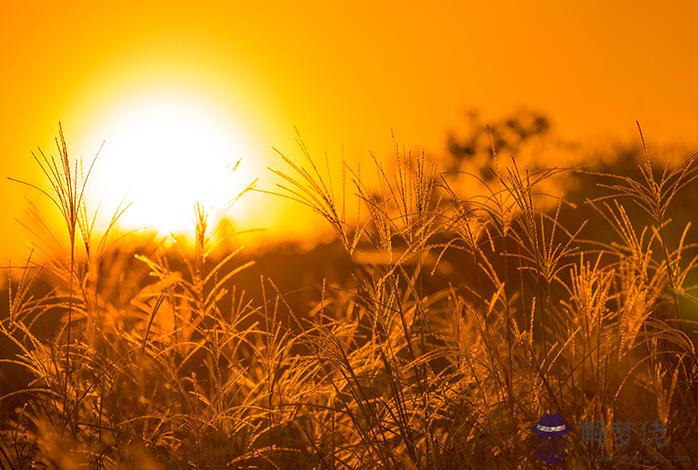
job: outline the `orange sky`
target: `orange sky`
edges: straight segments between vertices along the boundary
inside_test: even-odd
[[[634,135],[634,120],[639,118],[647,135],[657,143],[673,141],[690,145],[698,142],[698,40],[695,35],[698,6],[695,2],[607,1],[485,2],[396,2],[392,5],[375,2],[299,2],[248,2],[69,2],[3,1],[0,7],[0,109],[0,149],[3,175],[41,181],[29,153],[38,146],[47,147],[61,119],[69,142],[82,139],[90,123],[133,90],[164,88],[198,90],[230,112],[251,143],[244,158],[255,160],[258,168],[279,164],[271,145],[293,153],[293,126],[297,126],[311,149],[338,157],[342,148],[348,159],[365,157],[369,149],[385,156],[391,147],[391,128],[400,142],[434,151],[443,150],[445,131],[459,126],[464,108],[474,106],[493,116],[527,105],[550,114],[560,134],[573,139]],[[1,218],[0,256],[14,256],[23,244],[22,230],[13,218],[21,216],[28,190],[2,178],[0,189],[4,202]],[[273,214],[268,208],[257,207],[256,211]]]

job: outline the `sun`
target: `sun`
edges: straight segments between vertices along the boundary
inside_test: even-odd
[[[150,92],[132,96],[116,104],[84,132],[81,148],[83,153],[89,148],[94,149],[104,142],[89,180],[88,202],[99,206],[102,216],[122,203],[130,206],[119,219],[119,225],[131,229],[149,229],[162,233],[191,233],[193,229],[193,208],[198,202],[212,215],[235,211],[235,205],[230,204],[254,178],[250,164],[249,146],[239,126],[227,111],[202,98],[182,93],[166,93]]]

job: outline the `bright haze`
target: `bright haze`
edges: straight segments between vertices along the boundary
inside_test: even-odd
[[[693,144],[698,130],[698,59],[698,43],[695,39],[696,5],[625,0],[613,2],[445,2],[437,4],[354,2],[342,6],[333,2],[168,2],[157,6],[154,2],[4,2],[0,8],[1,61],[0,85],[2,174],[41,184],[42,178],[29,153],[39,146],[48,153],[55,151],[51,141],[61,120],[70,149],[87,160],[106,142],[95,167],[89,202],[107,210],[122,201],[133,202],[121,223],[128,228],[146,226],[163,233],[188,230],[194,202],[203,201],[212,212],[221,209],[250,181],[259,177],[261,186],[272,186],[266,167],[279,165],[279,157],[271,147],[296,155],[295,127],[318,157],[327,151],[329,161],[365,160],[372,149],[380,158],[392,151],[391,129],[406,146],[442,153],[447,130],[459,127],[465,109],[476,107],[493,116],[525,105],[548,114],[561,134],[570,139],[631,138],[637,118],[654,141]],[[264,227],[275,237],[307,238],[318,235],[309,212],[257,193],[227,214],[242,228]],[[0,189],[3,199],[1,253],[6,258],[23,254],[22,229],[13,219],[22,218],[29,198],[36,201],[37,195],[3,178]]]

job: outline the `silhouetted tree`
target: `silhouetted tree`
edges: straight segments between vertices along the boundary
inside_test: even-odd
[[[467,114],[467,132],[464,137],[457,137],[453,131],[448,134],[447,145],[450,161],[448,165],[448,170],[458,170],[464,162],[473,160],[484,155],[491,156],[493,147],[497,153],[515,154],[531,139],[545,136],[551,128],[549,119],[544,115],[538,112],[530,110],[521,110],[492,121],[484,122],[476,111],[472,111]],[[490,179],[494,176],[487,169],[487,165],[480,167],[481,176],[485,179]]]

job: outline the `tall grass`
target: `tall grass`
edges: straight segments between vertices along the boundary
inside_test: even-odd
[[[43,193],[60,208],[68,230],[70,251],[49,295],[36,296],[33,287],[44,274],[29,264],[9,285],[9,316],[0,323],[0,331],[20,352],[2,360],[5,367],[21,367],[32,377],[26,386],[1,398],[17,406],[3,417],[0,461],[5,468],[45,467],[164,468],[532,468],[540,465],[530,428],[544,412],[560,412],[569,427],[567,465],[606,468],[643,457],[670,469],[676,457],[697,460],[698,378],[695,319],[681,309],[681,302],[696,303],[695,286],[690,285],[698,260],[689,225],[672,245],[668,232],[672,202],[680,191],[694,191],[698,167],[693,158],[657,174],[648,153],[640,164],[641,180],[624,175],[596,174],[599,186],[586,202],[597,210],[596,220],[575,221],[575,203],[559,199],[551,206],[540,185],[565,169],[530,170],[515,161],[491,168],[486,193],[465,199],[453,181],[423,156],[397,151],[391,163],[373,162],[377,184],[370,185],[346,165],[339,190],[304,146],[302,163],[284,156],[285,168],[273,170],[283,181],[274,192],[311,208],[327,221],[347,255],[355,257],[349,282],[340,285],[330,279],[318,286],[317,302],[301,312],[267,275],[260,278],[262,296],[255,299],[239,288],[235,277],[253,263],[239,261],[240,250],[218,254],[207,213],[197,205],[194,248],[153,246],[136,253],[101,242],[95,252],[89,216],[83,202],[85,181],[69,158],[61,132],[58,160],[39,159],[53,190]],[[656,420],[667,429],[665,446],[633,439],[622,447],[616,422]],[[626,201],[632,201],[651,216],[651,224],[642,226],[632,219]],[[606,439],[584,440],[583,423],[599,423]],[[59,316],[59,328],[48,336],[36,326],[41,318]],[[347,207],[360,208],[355,218],[347,216]]]

